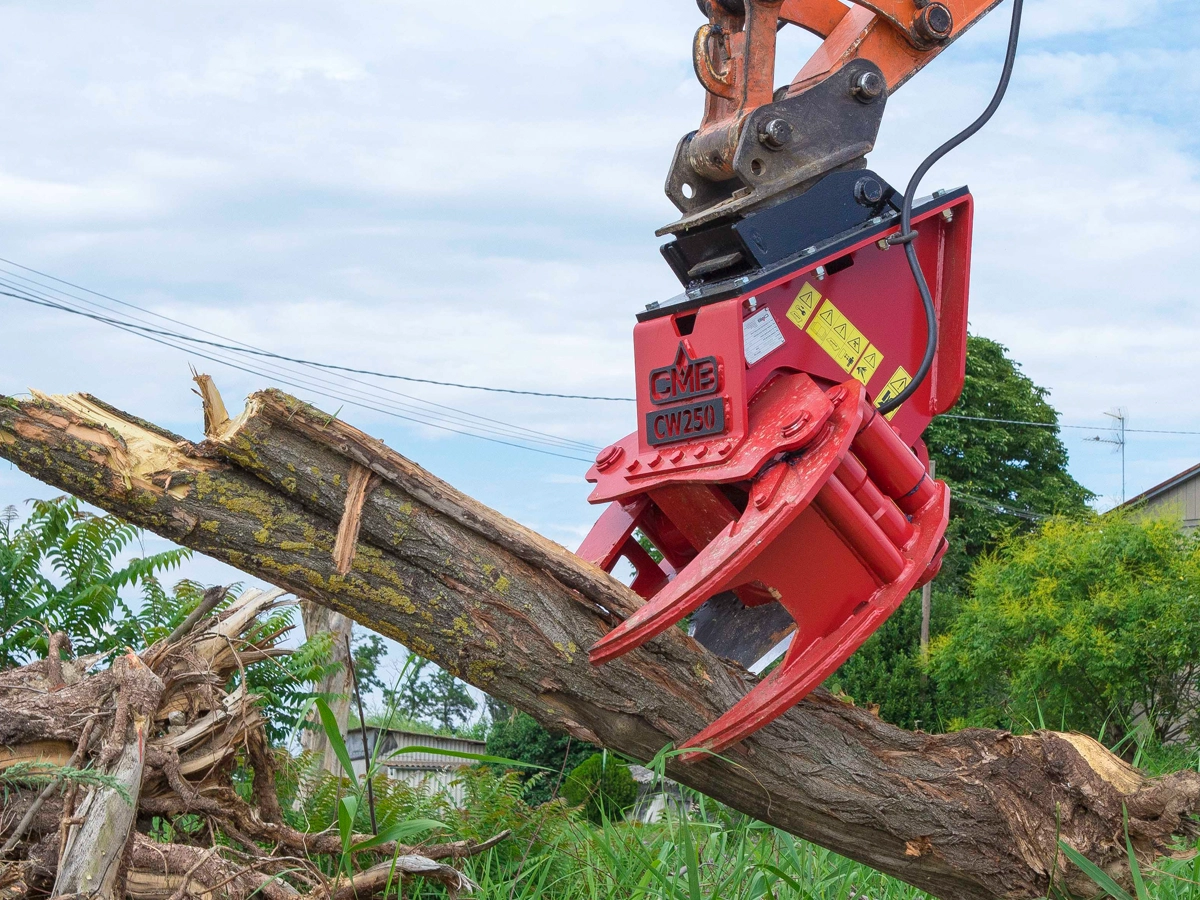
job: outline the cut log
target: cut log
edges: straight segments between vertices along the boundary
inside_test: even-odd
[[[559,546],[472,500],[358,430],[278,391],[253,394],[243,415],[214,427],[208,441],[198,446],[84,395],[0,401],[0,454],[30,474],[165,537],[331,608],[390,637],[545,724],[643,760],[696,732],[746,693],[754,677],[714,656],[674,628],[639,650],[599,669],[589,665],[585,648],[642,602],[621,584]],[[1058,852],[1059,837],[1120,878],[1126,871],[1122,809],[1136,850],[1147,863],[1194,830],[1193,816],[1200,807],[1200,773],[1186,771],[1150,780],[1087,737],[1041,732],[1022,736],[978,729],[940,736],[906,732],[820,691],[721,758],[666,765],[669,776],[757,818],[949,899],[1044,897],[1052,871],[1057,885],[1089,896],[1093,885]],[[334,547],[356,465],[380,480],[362,499],[358,538],[347,573],[340,573]]]

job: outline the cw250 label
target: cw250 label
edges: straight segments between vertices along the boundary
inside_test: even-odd
[[[701,403],[658,410],[646,413],[646,438],[649,445],[653,446],[722,433],[725,429],[724,400],[719,397]]]

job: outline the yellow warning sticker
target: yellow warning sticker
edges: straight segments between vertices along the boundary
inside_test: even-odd
[[[869,342],[865,337],[833,304],[830,300],[826,299],[808,326],[807,333],[849,374],[856,363],[868,347]]]
[[[874,404],[877,408],[900,394],[911,382],[912,378],[903,367],[899,367],[888,380],[884,388],[876,399]],[[896,408],[885,416],[890,421],[900,409]]]
[[[853,375],[865,387],[883,361],[883,353],[871,343],[854,366]]]
[[[822,295],[807,281],[785,314],[799,329],[804,330],[813,312],[822,299]]]

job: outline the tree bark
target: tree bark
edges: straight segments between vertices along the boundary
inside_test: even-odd
[[[316,691],[328,695],[328,702],[341,730],[345,735],[349,721],[351,680],[349,661],[348,642],[351,637],[353,623],[350,618],[327,607],[302,599],[301,607],[305,636],[310,639],[322,633],[328,633],[332,640],[332,662],[339,663],[339,668],[329,673],[314,686]],[[335,775],[341,774],[342,767],[318,719],[314,716],[310,723],[313,727],[304,729],[301,742],[304,749],[320,756],[322,769]]]
[[[336,610],[400,642],[548,726],[644,760],[699,730],[743,695],[755,680],[673,628],[636,652],[600,668],[589,665],[585,648],[641,603],[626,587],[558,546],[461,494],[367,435],[278,391],[253,394],[243,415],[212,428],[208,440],[197,446],[84,395],[0,401],[0,454],[29,473],[170,539]],[[1144,862],[1171,850],[1173,839],[1194,833],[1193,816],[1200,807],[1200,774],[1188,771],[1150,780],[1085,736],[1041,732],[1024,736],[976,729],[941,736],[906,732],[820,691],[720,758],[666,765],[669,776],[745,813],[914,884],[941,898],[1031,898],[1045,895],[1053,871],[1056,885],[1089,896],[1095,889],[1057,850],[1060,837],[1119,878],[1125,877],[1123,809],[1128,809],[1130,838]],[[380,478],[365,499],[348,573],[341,574],[334,554],[354,465],[364,467]]]

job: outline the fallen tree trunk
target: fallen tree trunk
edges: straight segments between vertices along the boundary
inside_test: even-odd
[[[754,680],[673,628],[638,651],[601,668],[591,667],[584,649],[641,602],[625,587],[560,547],[468,498],[369,436],[278,391],[253,394],[243,415],[233,421],[210,414],[209,441],[193,444],[84,395],[0,402],[0,454],[31,474],[157,533],[315,601],[395,639],[546,725],[645,760],[704,726],[744,694]],[[729,761],[711,758],[686,766],[668,761],[669,776],[748,814],[947,898],[1030,898],[1044,896],[1051,881],[1087,896],[1095,889],[1058,851],[1059,837],[1120,878],[1127,872],[1122,817],[1127,808],[1130,838],[1144,862],[1170,850],[1175,837],[1194,833],[1193,815],[1200,807],[1200,774],[1189,771],[1149,780],[1085,736],[1040,732],[1026,737],[979,729],[941,736],[906,732],[819,691],[784,716],[728,752]],[[347,499],[352,481],[365,495]]]

